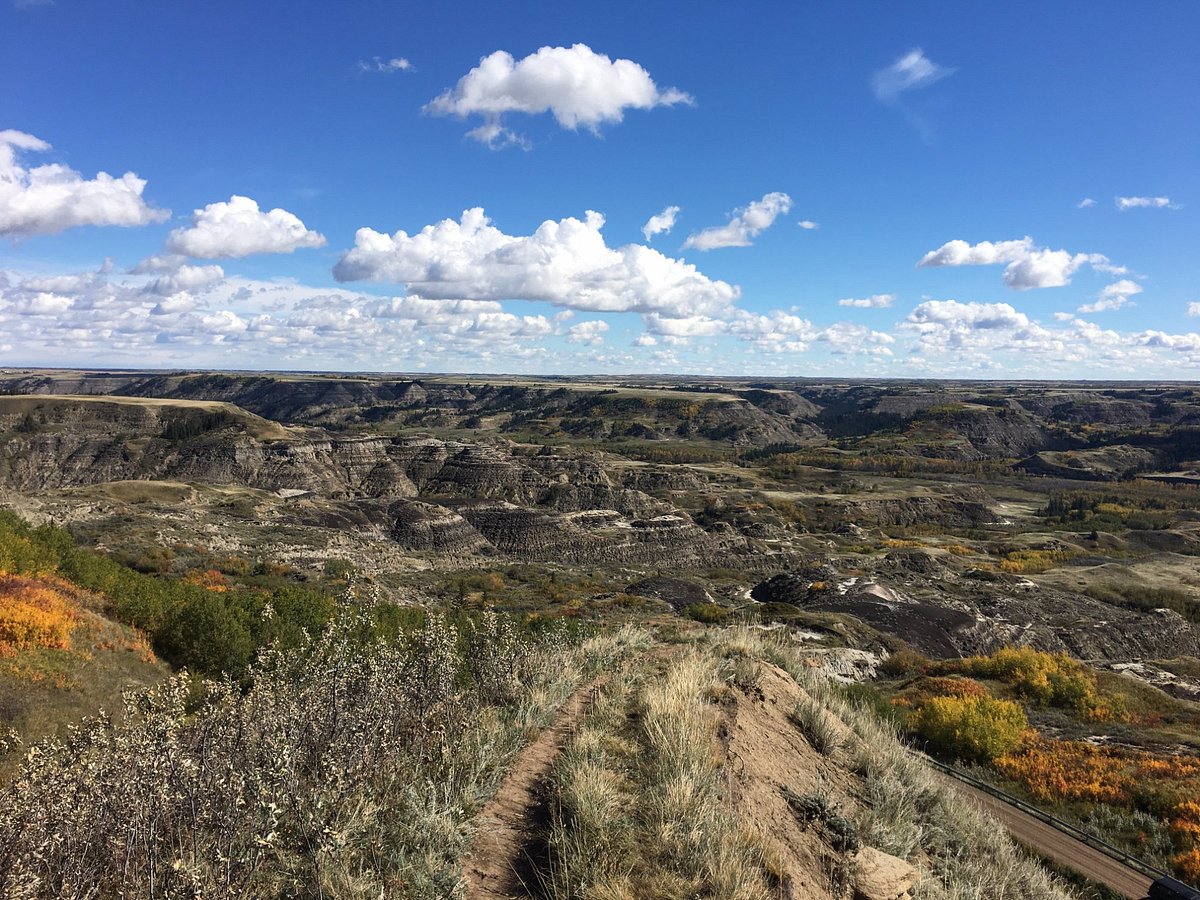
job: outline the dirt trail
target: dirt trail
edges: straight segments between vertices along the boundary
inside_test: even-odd
[[[578,688],[561,706],[552,725],[543,730],[533,742],[519,753],[498,789],[476,818],[476,832],[470,856],[464,862],[467,900],[486,900],[492,898],[529,897],[520,875],[525,863],[524,855],[536,827],[536,814],[539,810],[538,787],[586,712],[597,693],[612,676],[605,673]]]
[[[493,900],[530,897],[531,893],[522,874],[533,871],[528,855],[540,829],[539,817],[542,807],[539,798],[539,787],[555,760],[577,728],[601,689],[611,680],[612,672],[606,672],[576,689],[560,707],[552,724],[541,732],[535,740],[518,754],[496,792],[475,818],[476,831],[470,855],[463,861],[467,900]],[[665,659],[681,650],[678,646],[658,644],[620,664],[622,669],[651,660]]]

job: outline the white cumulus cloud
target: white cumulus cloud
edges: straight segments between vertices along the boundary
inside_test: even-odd
[[[695,266],[637,243],[610,249],[601,232],[605,217],[589,210],[583,220],[571,217],[543,222],[531,236],[509,236],[494,226],[480,207],[464,211],[460,220],[446,219],[411,235],[401,230],[390,236],[367,228],[358,229],[354,247],[343,254],[333,271],[338,281],[390,281],[405,284],[409,291],[433,299],[536,300],[575,310],[653,312],[672,317],[717,313],[731,306],[740,293],[735,286],[703,275]]]
[[[669,233],[676,223],[681,207],[672,205],[665,208],[662,212],[651,217],[642,228],[642,233],[648,243],[654,236],[661,233]]]
[[[1008,286],[1017,290],[1063,286],[1069,284],[1072,276],[1086,264],[1097,270],[1121,275],[1126,270],[1114,265],[1103,254],[1071,253],[1065,250],[1052,250],[1036,246],[1032,238],[1027,236],[1022,239],[996,242],[984,241],[974,245],[962,240],[949,241],[936,250],[928,252],[918,263],[918,267],[948,267],[975,265],[1005,265],[1003,279]]]
[[[147,182],[130,171],[118,178],[101,171],[92,180],[61,164],[48,164],[27,168],[19,159],[19,154],[44,152],[52,149],[49,143],[17,130],[2,130],[0,134],[0,236],[20,236],[58,233],[73,227],[88,226],[140,226],[165,220],[170,212],[149,207],[142,196]]]
[[[1095,302],[1080,306],[1076,312],[1087,314],[1117,310],[1129,304],[1131,297],[1142,292],[1144,288],[1129,279],[1122,279],[1103,288]]]
[[[184,264],[172,271],[162,275],[147,284],[144,289],[148,293],[164,296],[176,294],[182,291],[193,290],[222,280],[226,276],[221,266],[215,264],[200,266]]]
[[[1200,302],[1189,302],[1187,310],[1187,314],[1190,316],[1200,316]]]
[[[609,326],[607,322],[600,320],[584,321],[567,329],[567,342],[575,344],[585,344],[591,346],[601,345],[604,341],[604,334],[608,332]]]
[[[1020,328],[1030,325],[1028,317],[1007,303],[987,303],[931,300],[920,303],[907,317],[906,322],[915,326],[920,330],[929,330],[942,328],[980,330]]]
[[[800,228],[807,230],[814,230],[819,228],[819,224],[809,219],[805,219],[797,223]]]
[[[645,109],[693,102],[689,94],[674,88],[660,89],[642,66],[628,59],[613,60],[581,43],[568,47],[543,47],[519,61],[506,51],[497,51],[485,57],[455,85],[424,106],[426,113],[464,118],[480,116],[484,123],[468,134],[492,147],[522,140],[502,123],[503,116],[510,113],[538,114],[550,112],[561,127],[573,130],[583,127],[597,134],[602,124],[621,122],[625,109]]]
[[[792,200],[788,194],[781,192],[770,192],[759,200],[751,202],[745,207],[734,211],[732,218],[726,225],[710,227],[688,237],[684,244],[684,248],[693,248],[703,251],[722,248],[749,246],[753,238],[772,225],[777,217],[788,213],[792,207]]]
[[[954,69],[944,67],[933,62],[919,48],[910,51],[898,59],[890,66],[876,72],[872,80],[872,88],[877,98],[885,102],[893,102],[901,93],[926,87],[954,73]]]
[[[877,294],[864,298],[847,298],[838,300],[838,305],[843,307],[858,308],[887,308],[891,307],[896,297],[891,294]]]
[[[227,202],[216,202],[194,212],[192,225],[185,229],[176,229],[169,235],[166,246],[169,251],[195,258],[239,258],[254,254],[273,253],[290,253],[300,248],[314,248],[326,245],[325,236],[306,228],[302,221],[292,213],[278,208],[263,212],[252,198],[235,195]]]

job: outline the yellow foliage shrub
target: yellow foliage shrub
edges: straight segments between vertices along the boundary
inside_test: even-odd
[[[1182,841],[1200,843],[1200,802],[1194,801],[1186,801],[1176,805],[1173,816],[1170,822],[1170,827],[1173,834]]]
[[[911,693],[909,699],[918,704],[933,697],[989,697],[989,691],[984,685],[973,679],[959,676],[925,676],[915,680],[909,689]]]
[[[997,679],[1011,686],[1019,696],[1037,705],[1072,709],[1093,719],[1104,720],[1123,716],[1124,712],[1115,698],[1101,698],[1097,693],[1095,677],[1080,663],[1064,653],[1053,654],[1027,647],[1000,649],[991,655],[967,658],[959,664],[963,672],[980,677]]]
[[[46,582],[20,576],[0,575],[0,652],[40,648],[69,649],[71,632],[78,618],[78,610],[74,603],[60,591]]]
[[[937,749],[959,758],[985,762],[1007,753],[1017,745],[1027,728],[1027,719],[1021,707],[1012,701],[1000,700],[985,696],[943,696],[931,698],[916,714],[911,722],[913,729]]]
[[[1014,573],[1040,573],[1078,555],[1078,553],[1060,550],[1037,550],[1028,549],[1011,551],[999,564],[999,570]]]

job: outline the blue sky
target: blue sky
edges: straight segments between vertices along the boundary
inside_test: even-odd
[[[1200,7],[1193,3],[829,4],[630,4],[486,3],[162,3],[0,0],[0,364],[559,373],[646,372],[999,377],[1194,378],[1200,366],[1200,100]],[[645,236],[649,219],[678,206],[671,230]]]

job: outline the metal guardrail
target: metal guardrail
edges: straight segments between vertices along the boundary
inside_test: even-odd
[[[1169,873],[1149,864],[1144,861],[1072,824],[1056,817],[1021,799],[918,751],[912,750],[920,758],[940,771],[1024,812],[1093,848],[1128,867],[1153,880],[1164,877],[1171,877]]]

